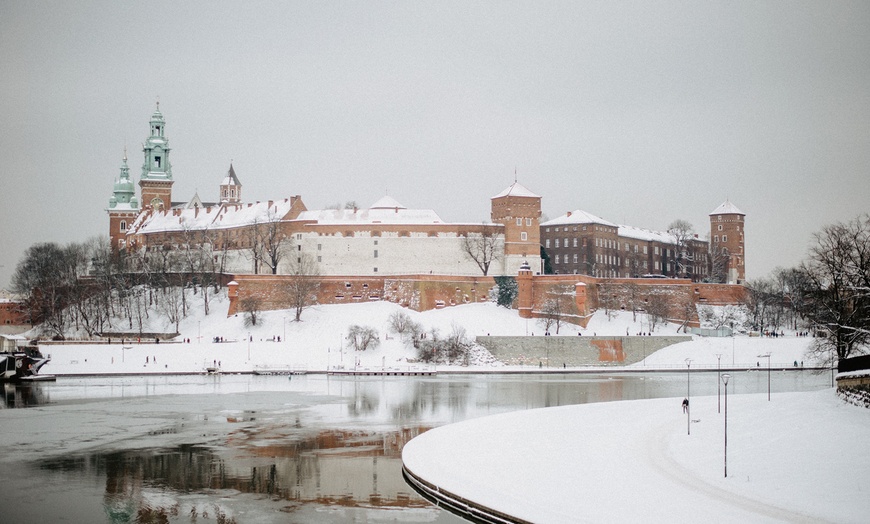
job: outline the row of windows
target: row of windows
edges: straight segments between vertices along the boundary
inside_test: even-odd
[[[532,226],[533,224],[533,219],[531,218],[525,218],[526,226]],[[516,225],[518,226],[522,226],[523,222],[523,218],[521,217],[517,217],[516,220]]]
[[[561,239],[557,238],[552,240],[555,248],[565,247],[566,248],[571,247],[578,248],[578,238],[569,239],[569,238],[564,239],[564,244]],[[596,247],[600,247],[612,249],[619,249],[619,242],[608,239],[596,239]],[[631,252],[631,244],[627,242],[623,243],[626,252]],[[633,250],[635,254],[641,251],[640,246],[634,243]],[[551,246],[551,239],[545,239],[545,248],[549,249]],[[654,255],[660,255],[660,249],[658,246],[654,246]],[[648,254],[648,246],[643,244],[642,249],[643,254]],[[587,247],[587,238],[582,238],[582,247]],[[661,251],[670,256],[670,249]]]

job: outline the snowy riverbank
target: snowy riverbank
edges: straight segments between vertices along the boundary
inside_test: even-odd
[[[411,311],[387,302],[320,306],[304,311],[301,322],[293,322],[290,311],[261,312],[257,326],[246,327],[242,315],[226,318],[226,300],[214,301],[210,316],[195,311],[179,324],[180,336],[174,341],[161,343],[113,340],[111,344],[74,343],[42,346],[43,353],[52,356],[52,361],[42,369],[42,373],[60,375],[109,374],[200,373],[211,367],[219,367],[224,372],[251,372],[264,369],[288,369],[320,372],[335,368],[402,369],[427,367],[416,362],[415,352],[388,330],[388,319],[395,311],[403,311],[427,330],[437,329],[442,336],[449,335],[455,327],[463,328],[470,339],[480,335],[525,336],[544,332],[536,321],[521,319],[516,312],[489,303],[464,305],[424,312]],[[805,351],[812,339],[790,336],[774,339],[739,336],[731,338],[695,338],[690,342],[677,344],[648,356],[644,361],[632,365],[631,369],[685,369],[685,358],[691,358],[693,369],[715,369],[720,360],[722,367],[748,368],[766,364],[758,355],[770,352],[772,365],[789,367],[806,360]],[[609,319],[600,311],[593,318],[586,329],[564,324],[558,336],[622,336],[648,329],[640,314],[635,321],[630,313],[621,312]],[[357,353],[346,346],[345,336],[350,325],[374,327],[380,333],[380,346]],[[537,369],[533,366],[507,368],[483,352],[476,355],[467,366],[437,366],[438,371],[458,370],[483,372]],[[677,325],[659,325],[653,335],[677,335]],[[161,325],[155,319],[144,331],[174,330],[174,326]]]
[[[724,412],[719,414],[717,396],[693,398],[691,435],[687,435],[687,417],[681,412],[679,398],[590,404],[516,412],[474,419],[433,429],[408,442],[403,451],[403,462],[410,472],[441,489],[488,508],[537,523],[592,522],[865,522],[870,510],[869,455],[861,450],[870,437],[870,411],[841,402],[830,388],[819,392],[774,394],[769,403],[766,395],[728,395],[728,478],[724,476]]]

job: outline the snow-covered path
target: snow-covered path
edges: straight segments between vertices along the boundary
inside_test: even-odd
[[[766,395],[729,395],[728,478],[724,477],[724,414],[717,413],[717,396],[692,399],[692,434],[687,436],[687,423],[677,398],[579,405],[497,415],[436,428],[412,440],[403,450],[404,465],[415,475],[450,492],[495,510],[537,523],[627,521],[667,522],[708,520],[718,522],[865,522],[870,509],[869,455],[862,450],[870,437],[870,411],[844,404],[835,397],[832,389],[818,392],[778,394],[768,404]]]

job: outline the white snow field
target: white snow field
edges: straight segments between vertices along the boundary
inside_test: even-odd
[[[870,515],[870,456],[865,447],[870,438],[870,411],[844,403],[830,389],[815,392],[774,394],[769,403],[766,395],[728,395],[728,478],[724,476],[724,413],[717,413],[717,396],[693,398],[691,435],[687,435],[687,419],[677,398],[576,405],[517,412],[479,418],[432,429],[409,442],[403,449],[404,466],[413,474],[447,492],[514,517],[537,523],[598,522],[815,522],[865,523]]]
[[[82,344],[44,345],[42,351],[53,358],[41,373],[61,375],[109,374],[197,373],[219,364],[222,372],[249,372],[262,368],[291,368],[310,371],[321,371],[342,366],[346,369],[356,366],[370,369],[419,367],[413,350],[406,347],[398,336],[389,332],[388,319],[395,311],[403,311],[428,330],[437,329],[441,336],[448,336],[455,327],[464,328],[469,339],[482,335],[541,335],[544,331],[537,321],[521,319],[516,312],[490,303],[470,304],[423,312],[412,311],[387,302],[316,306],[303,312],[301,322],[294,322],[292,311],[269,311],[261,313],[256,326],[245,326],[243,315],[226,317],[228,303],[224,294],[212,300],[210,315],[202,315],[202,306],[194,305],[189,316],[180,322],[180,335],[174,342],[155,344],[153,340],[113,339],[111,344]],[[805,351],[812,339],[787,336],[779,339],[742,337],[724,338],[694,337],[692,341],[668,347],[631,366],[635,368],[662,369],[685,368],[685,358],[692,358],[692,369],[716,367],[719,352],[722,366],[751,367],[767,361],[757,356],[770,351],[772,365],[788,366],[806,360]],[[631,313],[619,312],[609,321],[602,311],[594,315],[586,329],[564,324],[558,336],[596,335],[603,336],[622,336],[648,330],[644,316],[639,314],[634,322]],[[344,340],[349,327],[354,324],[376,328],[380,335],[380,347],[355,353]],[[501,366],[484,351],[478,353],[468,366],[438,366],[437,370],[502,371],[520,368]],[[153,315],[143,328],[144,332],[175,331],[175,326]],[[675,335],[678,325],[658,325],[652,335]],[[117,320],[114,331],[135,331]],[[215,344],[214,337],[222,337],[224,342]]]

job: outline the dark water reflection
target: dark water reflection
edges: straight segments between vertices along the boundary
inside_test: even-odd
[[[118,409],[119,424],[123,424],[125,410],[148,410],[171,417],[172,424],[160,425],[112,444],[26,462],[5,462],[0,479],[10,489],[0,490],[0,503],[6,508],[2,522],[327,522],[462,522],[457,517],[436,508],[414,493],[401,478],[401,449],[407,441],[430,428],[460,420],[513,410],[617,400],[684,396],[688,382],[685,373],[637,375],[531,375],[407,377],[295,377],[291,382],[281,377],[140,377],[120,379],[81,379],[29,386],[28,391],[6,389],[6,407],[43,406],[58,412],[81,411],[84,424],[93,414]],[[804,372],[776,373],[770,378],[774,392],[820,389],[829,386],[827,377]],[[736,393],[767,392],[766,372],[731,373]],[[689,376],[693,395],[716,395],[716,373],[699,373]],[[29,410],[18,410],[17,424],[30,424]],[[36,494],[39,504],[15,505],[15,501]],[[84,440],[90,439],[86,424],[81,431]]]

